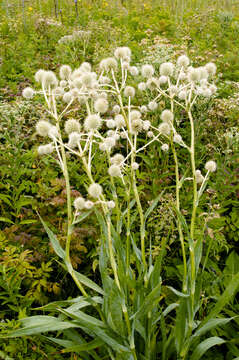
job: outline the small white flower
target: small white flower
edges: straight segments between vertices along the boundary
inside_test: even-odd
[[[177,86],[173,85],[171,85],[169,89],[171,97],[172,96],[173,96],[177,94],[178,93],[178,89]]]
[[[60,68],[60,78],[63,80],[68,80],[70,76],[72,71],[70,66],[68,65],[62,65]]]
[[[49,132],[48,131],[48,136],[53,139],[57,138],[59,137],[59,133],[57,127],[55,126],[51,126]]]
[[[94,104],[94,108],[96,112],[103,113],[107,112],[108,108],[108,101],[106,99],[102,98],[98,98],[95,102]]]
[[[181,100],[186,100],[187,96],[187,91],[185,90],[181,90],[178,94],[178,98]]]
[[[69,134],[68,146],[73,149],[77,147],[80,140],[81,139],[81,135],[77,132],[73,132]]]
[[[110,166],[108,170],[109,175],[113,177],[119,177],[121,176],[121,172],[120,167],[119,165],[114,164]]]
[[[133,76],[137,76],[139,73],[139,71],[137,67],[135,66],[131,66],[129,69],[130,74]]]
[[[161,118],[163,122],[165,122],[172,123],[174,118],[174,116],[172,112],[169,110],[167,109],[163,111],[161,115]]]
[[[140,112],[142,113],[146,113],[148,111],[147,106],[143,105],[140,107]]]
[[[156,101],[151,101],[150,103],[149,101],[148,108],[152,111],[153,111],[157,109],[158,107],[158,105]]]
[[[107,72],[111,70],[111,69],[116,70],[118,65],[116,60],[114,58],[110,57],[109,58],[103,59],[100,63],[100,70],[105,70]]]
[[[146,83],[144,82],[140,82],[138,85],[138,89],[141,91],[145,91],[147,87]]]
[[[169,124],[166,122],[164,122],[160,124],[158,128],[159,132],[163,135],[169,135],[171,130]]]
[[[80,66],[79,69],[80,71],[85,72],[91,72],[91,64],[87,62],[83,62]]]
[[[200,67],[198,68],[200,72],[200,79],[203,80],[207,80],[209,75],[207,70],[206,67]]]
[[[171,62],[167,62],[160,65],[160,75],[167,76],[172,76],[174,70],[174,66]]]
[[[182,139],[181,135],[176,133],[175,135],[174,133],[173,141],[176,143],[181,144],[182,143]]]
[[[115,154],[110,160],[112,164],[119,165],[121,165],[124,161],[124,156],[120,154]]]
[[[205,168],[206,170],[210,172],[215,172],[217,168],[217,165],[215,161],[211,160],[207,162],[206,161]]]
[[[200,170],[196,170],[195,173],[196,182],[198,183],[202,183],[204,180],[204,179],[203,175],[202,175]]]
[[[163,75],[159,77],[159,84],[162,85],[166,84],[168,81],[168,77],[164,75]]]
[[[115,202],[112,200],[107,202],[107,206],[109,209],[113,209],[115,206]]]
[[[146,64],[142,66],[141,71],[143,77],[148,78],[152,77],[154,73],[154,69],[152,65]]]
[[[116,122],[112,119],[108,119],[110,120],[107,120],[106,124],[109,129],[112,129],[116,127]]]
[[[139,164],[137,162],[133,162],[132,164],[132,168],[133,170],[137,170],[139,168]]]
[[[54,150],[54,148],[52,144],[48,144],[44,145],[40,145],[38,148],[38,154],[40,155],[44,155],[51,154]]]
[[[141,114],[140,111],[136,110],[132,110],[130,113],[130,118],[131,120],[140,119],[141,118]]]
[[[92,201],[88,200],[85,202],[85,209],[90,210],[94,205],[94,203]]]
[[[56,76],[55,76],[54,72],[50,71],[44,71],[43,75],[42,76],[42,82],[45,88],[48,88],[50,86],[57,86],[58,81],[57,80]]]
[[[191,68],[188,74],[188,77],[189,81],[194,82],[196,82],[200,80],[201,76],[201,72],[199,68]]]
[[[155,135],[154,134],[152,131],[148,131],[147,134],[148,137],[151,138]]]
[[[188,57],[185,55],[181,55],[177,60],[177,64],[181,69],[181,67],[185,67],[189,66],[190,61]]]
[[[77,197],[74,201],[73,204],[76,210],[83,210],[85,207],[85,199],[81,197]]]
[[[45,74],[45,70],[39,69],[35,74],[35,80],[40,83],[42,83],[44,72]]]
[[[43,120],[41,120],[37,122],[36,126],[36,130],[37,134],[44,137],[48,136],[50,130],[52,125],[47,121]]]
[[[86,131],[94,130],[98,130],[101,126],[102,124],[100,116],[96,114],[88,115],[84,122],[84,127]]]
[[[30,87],[28,87],[24,89],[22,93],[23,97],[27,99],[31,99],[34,95],[34,90]]]
[[[134,97],[135,95],[135,91],[134,87],[130,86],[126,86],[124,90],[124,96],[127,97]]]
[[[216,74],[217,68],[215,64],[211,62],[209,63],[207,63],[205,67],[209,75],[214,75]]]
[[[116,49],[114,53],[114,56],[118,59],[128,60],[131,56],[131,50],[127,47],[120,47],[116,48]]]
[[[73,119],[70,119],[65,122],[65,131],[68,135],[69,134],[73,132],[80,132],[81,128],[81,126],[79,122],[77,120]]]
[[[73,98],[73,97],[71,92],[66,92],[63,96],[63,101],[66,103],[70,103]]]
[[[150,127],[151,124],[149,120],[145,120],[144,122],[143,120],[143,130],[148,131]]]
[[[163,152],[167,152],[169,149],[169,148],[168,144],[162,144],[161,149]]]
[[[113,113],[115,114],[119,114],[120,112],[120,106],[118,105],[114,105],[113,108]]]
[[[99,198],[102,194],[103,190],[100,184],[96,183],[94,183],[89,186],[88,191],[89,195],[93,197],[94,198]]]

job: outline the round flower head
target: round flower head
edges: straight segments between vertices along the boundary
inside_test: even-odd
[[[91,115],[90,115],[86,118],[84,123],[84,127],[86,131],[94,130],[98,130],[101,126],[101,119],[98,114],[93,114]]]
[[[209,63],[207,63],[205,67],[209,75],[215,75],[216,73],[217,68],[215,64],[211,62]]]
[[[120,106],[118,105],[114,105],[113,109],[113,113],[115,114],[119,114],[120,112]]]
[[[88,200],[85,202],[85,209],[90,210],[94,205],[94,203],[92,201]]]
[[[205,165],[205,169],[210,172],[215,172],[217,167],[216,162],[212,160],[208,161]]]
[[[122,68],[128,70],[130,70],[130,66],[129,62],[125,61],[123,61],[122,64]]]
[[[162,85],[166,84],[168,80],[168,77],[164,75],[163,75],[159,77],[159,84]]]
[[[108,108],[108,101],[106,99],[102,98],[98,98],[94,103],[94,108],[96,112],[103,113],[107,112]]]
[[[119,165],[114,164],[110,166],[108,170],[109,175],[113,177],[119,177],[121,176],[121,172],[120,167]]]
[[[180,68],[182,67],[186,68],[185,67],[189,66],[190,61],[188,57],[185,55],[181,55],[177,60],[177,64]]]
[[[133,170],[137,170],[139,168],[139,164],[137,162],[133,162],[132,164],[132,168]]]
[[[181,135],[176,133],[175,135],[174,133],[173,141],[176,143],[181,144],[182,143],[182,139]]]
[[[112,81],[111,80],[109,77],[105,76],[100,76],[100,78],[98,80],[100,84],[108,84]]]
[[[65,131],[68,135],[69,134],[73,132],[80,132],[81,128],[81,126],[79,122],[77,120],[73,119],[70,119],[65,122]]]
[[[127,47],[120,47],[116,48],[116,49],[114,53],[114,55],[117,59],[121,59],[126,60],[130,59],[131,55],[131,50]]]
[[[66,92],[63,96],[63,101],[66,103],[70,103],[73,99],[72,93],[70,92]]]
[[[112,148],[116,145],[116,141],[115,137],[111,136],[110,136],[106,138],[105,138],[104,142],[106,146],[106,150],[111,150],[111,148]]]
[[[85,207],[85,199],[81,197],[77,197],[74,201],[74,203],[73,204],[76,210],[83,210]]]
[[[169,89],[171,97],[172,96],[173,96],[177,94],[178,93],[178,89],[176,85],[171,85]]]
[[[107,99],[107,93],[106,92],[102,92],[97,95],[97,99]]]
[[[142,66],[141,71],[143,77],[148,78],[152,77],[154,73],[154,69],[152,65],[146,64]]]
[[[79,69],[80,71],[85,72],[91,72],[91,64],[87,62],[83,62],[80,66]]]
[[[158,128],[159,132],[163,135],[169,135],[171,130],[169,124],[166,122],[164,122],[160,124]]]
[[[41,155],[46,155],[51,154],[54,150],[54,148],[52,144],[48,144],[44,145],[40,145],[38,148],[38,154]]]
[[[203,175],[202,175],[200,170],[196,170],[195,173],[196,182],[198,183],[202,183],[204,180],[204,179]]]
[[[100,69],[101,71],[105,70],[107,72],[113,69],[114,70],[116,70],[118,65],[116,60],[114,58],[110,57],[109,58],[103,59],[100,63]]]
[[[88,191],[89,195],[94,198],[99,198],[102,194],[103,190],[101,186],[102,185],[96,184],[98,183],[94,183],[89,186]]]
[[[174,116],[172,112],[169,110],[167,109],[163,111],[161,115],[161,118],[163,122],[172,123],[174,118]]]
[[[115,122],[117,127],[120,128],[125,126],[125,120],[123,116],[124,115],[118,114],[115,116]]]
[[[200,79],[202,80],[206,80],[208,79],[208,75],[209,75],[207,70],[206,67],[200,67],[198,68],[200,72]]]
[[[140,107],[140,112],[142,113],[146,113],[148,111],[147,106],[143,105]]]
[[[153,77],[154,78],[149,78],[146,83],[147,88],[151,90],[151,91],[155,90],[158,86],[158,79],[157,79]]]
[[[55,96],[59,96],[57,97],[64,95],[64,89],[61,87],[57,87],[55,88],[53,94],[54,92]]]
[[[110,162],[115,165],[121,165],[124,161],[124,156],[120,154],[115,154],[112,158],[111,156]]]
[[[53,139],[55,139],[59,137],[59,133],[57,127],[55,126],[51,126],[49,132],[48,131],[48,136]]]
[[[152,111],[153,111],[157,109],[158,107],[158,105],[156,101],[151,101],[150,103],[149,101],[148,108]]]
[[[41,69],[39,69],[35,74],[35,80],[40,83],[42,83],[44,72],[45,74],[45,70]]]
[[[181,100],[186,100],[187,96],[187,91],[185,90],[181,90],[178,94],[178,98]]]
[[[167,152],[169,149],[169,148],[168,144],[162,144],[161,149],[163,152]]]
[[[135,66],[131,66],[129,69],[130,74],[133,76],[137,76],[139,73],[138,68]]]
[[[132,134],[136,134],[142,131],[143,127],[143,121],[139,118],[132,120],[131,123],[131,132]]]
[[[28,87],[24,89],[22,93],[23,97],[27,99],[31,99],[34,95],[34,90],[30,87]]]
[[[147,84],[144,82],[140,82],[138,85],[138,90],[143,91],[145,91],[147,88]]]
[[[195,82],[199,81],[201,76],[201,72],[199,68],[191,68],[188,74],[189,81],[194,82]]]
[[[69,137],[68,146],[73,149],[77,147],[79,142],[81,138],[81,135],[77,132],[73,132],[69,134]]]
[[[148,131],[147,134],[148,137],[151,138],[154,136],[154,135],[152,131]]]
[[[68,80],[70,76],[72,71],[70,66],[68,65],[63,65],[60,67],[60,71],[59,74],[61,79],[64,80]]]
[[[130,86],[126,86],[124,90],[124,96],[129,97],[134,97],[135,95],[135,91],[134,87]]]
[[[106,124],[109,129],[112,129],[116,127],[116,124],[114,120],[112,119],[108,119],[110,120],[107,120]]]
[[[95,80],[93,75],[91,74],[93,73],[83,73],[85,74],[81,75],[79,79],[80,79],[81,84],[89,88],[93,87],[94,81]]]
[[[107,202],[107,206],[109,209],[113,209],[115,206],[115,202],[112,200]]]
[[[45,71],[42,78],[42,82],[45,88],[48,88],[50,86],[57,86],[58,81],[57,80],[56,76],[55,76],[54,72],[50,71]]]
[[[143,130],[148,131],[150,127],[151,124],[149,120],[145,120],[147,121],[143,121]]]
[[[203,96],[207,98],[211,97],[212,93],[210,89],[211,88],[204,87],[206,88],[203,88],[201,93],[202,95]]]
[[[131,120],[137,119],[141,118],[141,113],[137,110],[133,110],[130,112],[130,116]]]
[[[209,88],[210,88],[212,94],[215,94],[217,90],[217,89],[216,85],[212,84],[211,84]]]
[[[160,65],[160,75],[167,76],[172,76],[174,70],[174,66],[171,62],[167,62]]]
[[[47,121],[43,120],[41,120],[37,122],[36,126],[36,130],[37,134],[44,137],[48,136],[50,130],[52,125]]]

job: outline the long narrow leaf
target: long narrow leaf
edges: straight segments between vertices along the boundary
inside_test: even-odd
[[[226,342],[225,340],[219,337],[210,337],[198,345],[190,358],[190,360],[199,360],[205,354],[207,350],[216,345],[218,345],[222,344]]]

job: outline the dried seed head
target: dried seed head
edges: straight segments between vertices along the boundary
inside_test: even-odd
[[[57,80],[56,76],[55,76],[54,72],[50,71],[44,71],[42,78],[42,82],[45,88],[48,88],[50,86],[54,87],[57,86],[58,81]]]
[[[159,84],[162,85],[166,84],[168,81],[168,77],[164,75],[163,75],[159,77]]]
[[[200,170],[196,170],[195,173],[196,182],[198,183],[202,183],[204,179],[203,175],[202,175]]]
[[[185,67],[189,66],[190,62],[189,58],[185,55],[181,55],[177,60],[177,64],[180,68],[182,67],[186,68]]]
[[[169,124],[166,122],[164,122],[160,124],[158,128],[159,132],[163,135],[169,135],[171,130]]]
[[[126,60],[130,59],[131,55],[131,50],[127,47],[120,47],[116,48],[116,49],[114,53],[114,55],[117,59],[121,59]]]
[[[124,90],[124,96],[129,97],[134,97],[135,95],[135,91],[134,87],[130,86],[126,86]]]
[[[115,116],[115,122],[117,127],[120,128],[125,126],[125,120],[123,116],[124,115],[118,114]]]
[[[133,76],[137,76],[139,73],[139,71],[137,67],[135,66],[131,66],[129,69],[130,74]]]
[[[124,156],[120,154],[115,154],[110,160],[112,164],[120,166],[124,161]]]
[[[113,111],[115,114],[119,114],[120,112],[120,106],[118,105],[114,105],[113,110]]]
[[[217,68],[215,64],[211,62],[209,63],[207,63],[205,67],[209,75],[213,75],[212,76],[216,74]]]
[[[39,69],[35,74],[35,80],[40,83],[42,83],[44,74],[45,72],[45,70],[41,69]]]
[[[163,111],[161,115],[161,118],[163,122],[172,123],[174,118],[174,116],[172,112],[169,110],[167,109]]]
[[[77,147],[79,142],[81,138],[81,135],[77,132],[73,132],[69,134],[69,137],[68,146],[73,149]]]
[[[117,61],[112,57],[108,57],[110,58],[103,59],[100,63],[100,69],[101,71],[105,70],[107,72],[113,69],[113,70],[117,70],[117,65],[118,67]]]

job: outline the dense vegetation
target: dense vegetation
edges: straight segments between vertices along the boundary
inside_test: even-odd
[[[176,359],[195,359],[221,359],[234,360],[239,358],[238,280],[239,266],[238,244],[239,240],[239,168],[238,155],[239,143],[238,120],[239,98],[239,63],[238,58],[239,8],[233,1],[213,1],[206,7],[204,1],[98,1],[55,1],[17,3],[4,1],[1,8],[0,111],[0,359]],[[42,120],[51,121],[51,108],[46,108],[44,97],[38,93],[28,100],[21,96],[25,87],[37,88],[34,76],[38,69],[51,70],[58,74],[63,63],[75,68],[88,61],[99,75],[101,59],[113,56],[115,49],[122,46],[130,47],[132,54],[131,63],[139,69],[145,64],[152,64],[158,77],[162,63],[175,63],[180,55],[187,54],[195,68],[211,63],[217,64],[217,74],[212,80],[218,90],[208,99],[199,96],[193,108],[195,135],[196,168],[205,172],[204,166],[211,158],[217,163],[217,171],[211,173],[197,208],[197,215],[191,237],[187,233],[193,211],[193,181],[183,181],[191,176],[187,149],[169,137],[163,139],[169,146],[168,152],[156,140],[147,150],[137,155],[134,172],[146,224],[145,230],[140,224],[140,208],[134,193],[116,182],[122,218],[112,209],[112,228],[115,233],[114,246],[119,272],[125,267],[121,262],[128,257],[119,244],[119,233],[129,230],[132,235],[130,256],[127,261],[132,277],[119,274],[119,280],[129,289],[126,297],[121,297],[112,258],[104,258],[102,252],[107,251],[102,239],[107,235],[107,213],[100,209],[83,212],[82,221],[75,226],[71,236],[70,258],[62,265],[59,257],[68,242],[67,233],[69,226],[69,192],[72,203],[81,196],[86,197],[89,178],[78,159],[69,154],[67,158],[71,184],[68,190],[55,154],[39,156],[41,140],[35,126]],[[74,306],[74,299],[81,295],[85,296],[79,300],[79,310],[88,300],[87,314],[96,324],[105,336],[111,333],[102,326],[104,311],[113,315],[105,320],[113,334],[111,340],[117,341],[127,354],[118,352],[109,340],[106,347],[101,337],[92,340],[92,329],[85,335],[85,323],[80,329],[46,333],[35,335],[21,332],[22,319],[36,315],[58,315],[63,322],[69,318],[66,308]],[[95,150],[93,176],[106,190],[108,197],[113,185],[107,177],[107,156]],[[193,320],[188,309],[192,306],[192,261],[190,240],[195,238],[197,262],[198,307]],[[186,143],[190,143],[190,129],[187,109],[174,106],[175,126]],[[143,117],[157,128],[164,109],[172,108],[172,99],[162,96],[155,109],[151,104]],[[82,274],[92,281],[86,293],[82,292],[81,281],[74,282],[69,273],[69,260],[75,272]],[[155,96],[137,90],[131,106],[149,105]],[[112,302],[104,306],[102,318],[97,316],[102,288],[111,290]],[[65,118],[83,119],[88,114],[81,104],[74,103]],[[135,293],[139,296],[137,313],[144,312],[147,316],[133,320],[134,305],[130,306]],[[129,335],[123,333],[127,323],[125,308],[121,311],[122,301],[126,298],[130,317]],[[136,330],[134,339],[137,353],[128,354],[125,349],[133,338],[132,325]],[[184,249],[187,256],[188,286],[182,286],[184,275]],[[129,85],[137,89],[137,84],[144,79],[130,74]],[[127,184],[135,178],[126,166],[124,177]],[[177,206],[176,188],[180,189],[180,212]],[[145,232],[145,257],[142,247],[142,228]],[[140,146],[146,145],[149,135],[139,139]],[[132,210],[128,228],[125,209]],[[152,325],[147,317],[149,313],[158,318]],[[193,330],[202,334],[193,338],[192,347],[190,342]],[[127,156],[127,150],[121,145],[117,150]],[[185,246],[183,250],[180,231],[185,235]],[[113,101],[109,108],[109,117],[113,116]],[[122,327],[122,334],[116,336],[117,326]],[[124,93],[123,101],[126,108],[128,95]],[[49,243],[49,227],[54,234]],[[202,344],[195,356],[192,350]],[[102,279],[102,269],[109,275]],[[85,343],[92,341],[88,352]],[[175,167],[175,147],[178,161]],[[59,101],[59,108],[62,112],[64,107]],[[208,331],[201,331],[205,323]],[[151,327],[153,335],[147,339]],[[187,311],[192,327],[187,322]],[[75,342],[82,347],[73,348]],[[145,296],[149,303],[142,303]],[[58,301],[56,305],[46,305]]]

